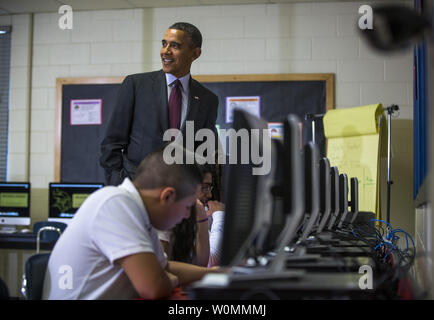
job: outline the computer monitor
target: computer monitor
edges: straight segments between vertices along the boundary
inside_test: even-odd
[[[323,230],[330,216],[331,210],[331,182],[330,163],[328,158],[324,157],[320,159],[319,166],[320,174],[319,178],[320,188],[320,211],[321,217],[319,225],[317,230],[317,234],[320,234]]]
[[[338,228],[341,229],[346,218],[348,213],[348,179],[347,174],[343,173],[339,175],[339,186],[340,200],[339,204],[340,208],[340,219],[338,224]]]
[[[30,183],[26,182],[0,182],[0,225],[4,226],[1,230],[14,232],[16,225],[30,225]]]
[[[305,241],[312,231],[314,225],[317,220],[319,213],[320,197],[319,186],[319,162],[318,149],[316,145],[312,142],[308,142],[304,147],[304,158],[305,180],[305,213],[306,219],[302,234],[300,238],[301,243]]]
[[[268,237],[263,252],[275,254],[289,246],[295,238],[304,214],[304,179],[300,135],[299,125],[300,121],[296,115],[289,115],[284,122],[283,143],[276,146],[278,159],[274,179],[275,185],[279,191],[273,199],[273,215],[271,224],[268,233]],[[274,259],[272,263],[276,260],[274,268],[278,269],[283,266],[278,264],[280,259]]]
[[[274,251],[277,247],[279,243],[279,237],[284,229],[286,218],[286,209],[290,204],[285,196],[285,192],[287,181],[285,175],[285,168],[288,164],[283,160],[285,159],[284,152],[284,144],[279,141],[276,145],[277,153],[278,157],[275,171],[274,180],[275,186],[273,190],[272,217],[267,233],[266,238],[262,245],[262,247],[259,251],[264,255]]]
[[[226,209],[221,249],[222,250],[220,266],[231,266],[231,273],[224,277],[228,281],[248,280],[261,279],[299,277],[305,275],[303,270],[285,270],[286,245],[292,241],[304,211],[302,170],[301,155],[299,147],[299,121],[291,115],[284,123],[284,131],[286,136],[283,148],[279,147],[279,140],[258,139],[257,136],[249,134],[253,144],[263,151],[264,157],[270,156],[271,169],[268,174],[252,176],[252,170],[255,166],[251,161],[246,164],[235,164],[229,165],[226,171],[225,189]],[[276,198],[283,198],[283,205],[279,206],[286,214],[284,227],[278,238],[278,243],[274,257],[269,264],[269,259],[257,259],[253,269],[246,271],[245,267],[250,265],[251,258],[259,258],[273,218]],[[234,115],[233,129],[237,130],[246,129],[250,132],[252,128],[266,130],[266,122],[259,119],[243,111],[235,110]],[[283,179],[277,179],[278,162],[286,162],[283,172]],[[232,152],[240,152],[242,142],[238,139],[232,147]],[[270,144],[268,150],[264,146],[266,140]],[[279,184],[280,180],[286,183]]]
[[[104,186],[102,183],[49,183],[49,214],[48,221],[62,222],[68,224],[75,214],[81,205],[90,194]]]
[[[276,257],[271,261],[270,268],[270,272],[275,274],[280,273],[285,269],[287,254],[287,249],[296,237],[298,229],[303,218],[305,210],[304,181],[304,176],[300,138],[300,131],[299,127],[300,121],[296,115],[288,115],[284,122],[283,157],[279,157],[284,164],[283,168],[284,186],[283,190],[284,194],[284,203],[283,208],[285,216],[285,221],[276,242],[277,245],[275,249]]]
[[[334,227],[337,218],[339,214],[339,208],[340,210],[339,201],[340,198],[339,193],[339,172],[338,167],[334,166],[330,169],[331,189],[331,215],[328,226],[327,227],[328,230],[332,230]]]
[[[359,196],[358,187],[358,181],[357,177],[352,177],[351,180],[351,200],[350,204],[352,215],[350,222],[352,224],[354,223],[357,217],[359,210],[359,203],[358,194]]]
[[[271,141],[270,137],[264,139],[263,132],[268,133],[266,122],[244,111],[236,109],[234,113],[233,129],[237,132],[248,131],[244,137],[248,137],[249,141],[242,141],[242,137],[230,142],[230,151],[232,158],[236,152],[236,163],[229,163],[225,171],[224,197],[226,201],[225,217],[221,247],[222,252],[219,264],[223,266],[237,266],[243,264],[247,258],[257,255],[257,242],[261,242],[271,220],[272,200],[271,189],[273,185],[270,177],[274,175],[275,164],[271,163],[271,169],[268,174],[260,175],[253,175],[253,169],[259,167],[252,159],[252,150],[254,146],[265,157],[269,156],[271,161],[275,158],[273,144],[277,143],[277,140]],[[259,129],[260,135],[252,134],[252,129]],[[242,161],[242,154],[248,158],[248,162]],[[267,152],[266,143],[270,145]],[[249,155],[245,155],[247,148]]]

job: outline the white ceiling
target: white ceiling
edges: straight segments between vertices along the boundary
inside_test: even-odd
[[[191,6],[212,5],[247,4],[254,4],[263,3],[267,4],[274,3],[316,2],[332,2],[329,0],[245,0],[0,0],[0,14],[17,14],[30,13],[53,12],[58,12],[59,7],[64,4],[70,5],[73,9],[78,11],[93,10],[122,9],[143,8],[166,7]],[[334,1],[345,1],[350,2],[355,0],[336,0]]]

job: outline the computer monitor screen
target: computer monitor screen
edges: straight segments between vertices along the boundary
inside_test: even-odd
[[[317,146],[312,142],[308,142],[304,147],[305,190],[305,212],[307,221],[303,227],[303,232],[300,240],[305,241],[310,234],[318,217],[319,213],[320,200],[319,183],[319,158]]]
[[[285,160],[283,144],[279,141],[276,145],[277,163],[274,175],[274,184],[272,210],[272,217],[269,228],[267,232],[266,238],[260,249],[261,253],[265,254],[275,249],[278,244],[278,239],[284,228],[286,219],[286,210],[290,205],[289,200],[285,192],[288,189],[286,185],[287,183],[285,171],[287,164]]]
[[[324,157],[320,159],[320,175],[319,179],[320,183],[320,210],[321,218],[320,223],[317,230],[317,233],[321,233],[327,222],[329,218],[331,211],[331,190],[330,163],[328,158]]]
[[[348,212],[348,178],[347,174],[344,173],[339,175],[339,186],[340,200],[339,204],[340,208],[340,218],[338,226],[338,228],[342,228],[347,216]]]
[[[274,177],[274,181],[279,191],[274,198],[273,205],[272,221],[269,230],[268,239],[264,249],[266,251],[278,251],[279,247],[289,245],[292,240],[295,239],[296,233],[304,214],[304,176],[302,160],[301,146],[299,125],[300,121],[296,115],[288,115],[284,121],[284,135],[283,144],[276,145],[277,164]]]
[[[339,171],[337,167],[333,166],[330,170],[330,174],[331,194],[331,202],[330,204],[331,208],[331,212],[329,221],[327,229],[330,230],[334,229],[334,226],[339,213],[340,206],[339,205],[340,198],[339,191]]]
[[[0,182],[0,224],[5,225],[30,225],[30,183],[26,182]]]
[[[54,221],[68,223],[69,220],[74,217],[75,213],[90,194],[104,186],[103,184],[99,183],[49,183],[49,221]]]
[[[358,181],[357,177],[352,177],[351,180],[351,213],[352,211],[351,223],[354,223],[357,217],[359,209],[359,202],[358,197],[359,193],[358,188]]]
[[[233,158],[229,160],[225,172],[224,198],[226,202],[225,217],[221,247],[222,251],[219,265],[226,266],[233,266],[242,263],[247,256],[254,253],[255,247],[254,243],[260,235],[256,232],[261,230],[262,215],[267,207],[269,193],[267,180],[272,173],[264,174],[253,174],[253,169],[261,167],[254,160],[252,155],[254,147],[265,158],[272,155],[267,155],[263,136],[264,132],[268,135],[267,123],[243,111],[235,109],[234,114],[233,129],[241,135],[234,141],[230,141],[230,154]],[[259,135],[252,134],[254,129],[259,129]],[[249,139],[249,141],[243,141],[243,137]],[[268,136],[268,141],[271,146],[271,140]]]

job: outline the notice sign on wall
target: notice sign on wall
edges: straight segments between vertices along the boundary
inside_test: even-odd
[[[226,123],[233,123],[233,113],[234,109],[241,109],[259,118],[260,116],[260,96],[254,96],[250,97],[226,97]]]
[[[102,125],[102,99],[88,99],[86,100],[71,100],[70,105],[70,125]]]
[[[284,136],[283,132],[284,126],[282,122],[268,122],[268,128],[270,136],[272,139],[276,139],[283,140],[283,136]]]

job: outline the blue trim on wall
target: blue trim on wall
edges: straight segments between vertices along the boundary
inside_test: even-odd
[[[418,194],[419,190],[425,179],[427,174],[429,161],[428,162],[427,141],[427,134],[428,127],[426,122],[428,118],[427,99],[427,94],[426,89],[427,83],[426,72],[427,60],[426,42],[425,41],[415,46],[414,51],[414,80],[413,84],[414,118],[414,193],[413,195],[415,199]],[[415,0],[414,4],[416,10],[421,11],[421,0]]]

